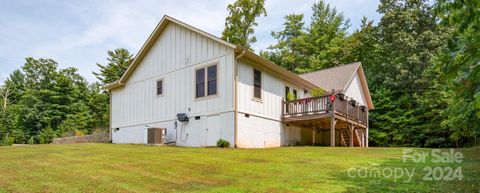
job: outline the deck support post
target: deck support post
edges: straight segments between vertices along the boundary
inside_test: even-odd
[[[367,107],[366,112],[367,119],[366,122],[366,126],[365,133],[366,131],[365,138],[365,147],[369,147],[369,141],[368,143],[369,135],[369,111]]]
[[[351,125],[353,124],[348,124],[349,126],[349,135],[350,133],[349,138],[350,136],[349,142],[349,146],[352,147],[354,146],[353,139],[354,132],[355,126]]]
[[[335,127],[336,123],[335,116],[336,115],[332,114],[330,124],[331,129],[330,130],[331,134],[331,138],[330,145],[331,147],[335,147]]]
[[[331,137],[330,144],[331,147],[335,147],[335,126],[336,122],[335,115],[335,97],[334,99],[335,93],[335,89],[332,89],[332,97],[330,97],[331,102],[330,111],[331,115],[330,126],[331,127],[330,130]],[[333,101],[332,99],[333,96]]]
[[[312,134],[313,138],[312,136],[312,145],[315,145],[315,139],[316,131],[315,127],[313,127]]]

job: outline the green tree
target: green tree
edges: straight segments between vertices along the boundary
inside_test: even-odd
[[[260,52],[262,56],[279,65],[295,73],[297,67],[303,67],[307,65],[307,58],[306,54],[308,51],[307,49],[309,46],[306,40],[306,35],[305,31],[303,18],[303,14],[292,14],[284,17],[285,21],[283,30],[278,32],[272,32],[272,36],[278,41],[276,45],[270,45],[267,49],[271,51]]]
[[[307,42],[311,45],[307,48],[311,53],[307,53],[309,65],[298,69],[299,72],[308,72],[338,65],[352,61],[343,61],[342,50],[346,43],[347,37],[347,30],[349,26],[349,20],[345,20],[343,13],[339,12],[323,1],[320,1],[313,4],[312,9],[313,13],[310,25],[307,31]]]
[[[451,130],[450,138],[456,142],[457,146],[464,144],[478,144],[477,137],[480,136],[480,33],[480,20],[478,19],[480,15],[480,3],[476,1],[447,0],[441,1],[440,8],[443,24],[452,28],[453,32],[449,40],[448,45],[444,52],[447,57],[443,63],[439,63],[440,68],[446,71],[446,77],[448,81],[447,88],[448,96],[448,105],[444,112],[447,117],[442,124]]]
[[[225,21],[225,28],[222,34],[222,39],[228,41],[233,44],[241,46],[246,48],[251,49],[251,43],[256,42],[256,37],[252,34],[254,34],[254,27],[257,26],[256,19],[257,17],[262,15],[266,16],[266,11],[264,5],[266,0],[238,0],[234,3],[228,5],[227,10],[230,12]]]
[[[60,136],[65,132],[73,129],[77,130],[81,130],[87,133],[92,131],[95,127],[104,127],[109,121],[104,119],[108,107],[108,96],[100,91],[100,84],[89,85],[85,79],[77,73],[77,69],[71,68],[59,69],[57,63],[50,59],[42,59],[26,58],[26,61],[22,68],[13,72],[4,84],[13,90],[8,100],[8,108],[4,108],[0,116],[0,137],[5,138],[8,134],[8,139],[16,143],[49,143],[56,136]]]
[[[357,61],[361,62],[366,72],[369,83],[371,78],[376,78],[376,76],[382,76],[382,74],[376,73],[374,74],[370,73],[373,68],[375,68],[375,65],[381,61],[381,53],[380,55],[381,46],[378,39],[378,29],[373,23],[373,21],[368,21],[366,17],[361,18],[361,24],[360,28],[352,33],[347,39],[347,43],[342,50],[343,60],[348,62],[348,63]]]
[[[93,72],[93,73],[102,84],[102,85],[106,85],[112,83],[116,81],[122,76],[129,66],[133,60],[133,56],[128,50],[123,48],[118,48],[120,49],[116,49],[113,51],[108,51],[108,55],[109,57],[107,58],[108,62],[107,65],[98,64],[96,65],[100,68],[100,72]]]
[[[438,19],[434,11],[434,6],[423,0],[382,0],[377,10],[383,15],[376,30],[379,49],[377,51],[374,62],[369,64],[369,82],[373,91],[372,96],[377,108],[370,115],[372,129],[386,137],[378,141],[386,139],[388,144],[405,146],[439,146],[447,143],[445,138],[447,134],[440,124],[442,119],[441,111],[445,106],[445,95],[441,93],[441,85],[445,83],[439,78],[442,71],[434,68],[435,58],[446,44],[447,30],[438,24]]]

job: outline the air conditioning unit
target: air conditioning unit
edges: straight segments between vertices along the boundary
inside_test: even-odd
[[[164,144],[165,142],[166,133],[166,129],[164,128],[148,128],[148,132],[147,141],[148,144]]]

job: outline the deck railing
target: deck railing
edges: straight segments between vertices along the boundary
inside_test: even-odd
[[[329,95],[305,98],[289,101],[284,101],[283,108],[283,116],[289,116],[296,115],[298,116],[324,112],[325,113],[332,111],[332,98],[333,100],[333,107],[335,108],[335,112],[340,114],[347,118],[347,119],[364,123],[367,123],[368,117],[368,109],[364,106],[359,105],[359,103],[346,96],[342,94],[338,94],[333,97]]]

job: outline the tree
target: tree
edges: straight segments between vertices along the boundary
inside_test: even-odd
[[[336,9],[329,7],[331,6],[323,1],[320,1],[313,4],[312,9],[313,13],[307,35],[307,40],[310,44],[308,50],[310,51],[308,61],[309,65],[298,69],[299,72],[308,72],[339,65],[345,63],[352,61],[344,61],[341,53],[344,46],[346,44],[347,30],[349,26],[349,20],[345,20],[343,13],[338,13]]]
[[[438,19],[434,11],[434,6],[423,0],[382,0],[377,10],[383,15],[378,25],[377,37],[379,46],[376,64],[370,64],[369,82],[372,86],[372,97],[377,108],[370,115],[372,128],[380,133],[382,132],[386,134],[387,143],[392,145],[425,146],[436,147],[449,144],[445,137],[449,134],[440,124],[443,117],[441,113],[445,105],[445,94],[441,94],[441,86],[445,82],[439,78],[442,72],[434,67],[436,57],[446,45],[447,30],[438,24]],[[385,97],[393,100],[384,103]]]
[[[368,21],[366,17],[361,18],[361,25],[359,29],[355,31],[347,38],[347,42],[342,51],[342,55],[344,61],[353,62],[357,61],[361,62],[366,72],[368,79],[382,74],[370,74],[370,69],[373,69],[378,62],[381,61],[381,54],[379,54],[380,50],[381,50],[378,38],[378,29],[373,23],[373,21]]]
[[[450,128],[452,133],[450,138],[456,142],[457,146],[461,143],[466,144],[477,144],[477,138],[480,134],[480,103],[480,33],[480,21],[477,19],[480,14],[480,3],[477,1],[468,1],[455,0],[451,1],[441,1],[440,8],[443,24],[453,28],[453,32],[448,42],[448,46],[444,51],[446,58],[443,63],[439,63],[439,67],[446,71],[446,77],[448,81],[448,105],[444,112],[447,119],[444,120],[443,124],[446,128]]]
[[[272,36],[278,41],[276,45],[272,45],[267,48],[270,52],[266,51],[261,53],[262,56],[279,65],[295,73],[297,67],[305,67],[307,64],[307,56],[306,56],[308,45],[307,46],[306,36],[303,19],[303,14],[292,14],[284,17],[285,21],[283,31],[276,32],[272,32]]]
[[[61,136],[69,131],[75,131],[79,130],[86,133],[90,133],[94,128],[103,127],[108,123],[108,115],[107,111],[108,107],[108,96],[100,91],[100,84],[89,85],[83,77],[79,75],[77,69],[71,68],[59,69],[57,63],[50,59],[36,59],[28,57],[21,69],[13,72],[6,81],[4,85],[13,91],[8,96],[8,108],[4,108],[0,115],[0,138],[6,138],[8,135],[8,140],[17,143],[49,143],[55,136]]]
[[[10,86],[11,85],[2,85],[2,87],[0,87],[0,96],[2,99],[2,107],[3,111],[6,111],[8,103],[9,103],[9,99],[10,95],[14,92]]]
[[[241,46],[246,48],[251,49],[251,43],[256,42],[256,37],[252,34],[254,34],[254,27],[257,26],[256,19],[257,17],[262,15],[266,16],[267,14],[264,5],[266,0],[238,0],[234,3],[228,5],[227,10],[230,12],[225,21],[225,28],[222,34],[222,39],[227,41],[233,44]]]
[[[312,9],[313,13],[309,27],[305,29],[303,19],[303,15],[290,14],[285,17],[284,30],[277,32],[272,32],[272,36],[278,41],[276,45],[272,45],[267,49],[272,50],[261,52],[262,56],[293,72],[300,73],[305,73],[350,62],[344,49],[346,47],[348,35],[346,30],[349,26],[349,21],[344,18],[343,13],[338,13],[336,9],[323,1],[320,1],[313,4]]]
[[[123,48],[118,48],[120,49],[116,49],[113,51],[108,51],[108,64],[106,65],[98,64],[97,62],[97,66],[100,68],[100,72],[93,72],[93,73],[102,84],[102,85],[106,85],[112,83],[116,81],[122,76],[129,66],[133,60],[133,56],[128,50]]]
[[[93,112],[92,116],[95,118],[89,119],[93,121],[89,126],[89,128],[95,127],[96,128],[107,128],[109,121],[109,95],[103,90],[101,88],[106,85],[114,82],[120,79],[132,62],[133,61],[133,57],[128,50],[123,48],[120,48],[113,51],[108,51],[108,58],[106,59],[110,62],[106,65],[96,64],[100,67],[100,72],[93,72],[94,75],[100,80],[101,84],[95,83],[89,86],[87,97],[85,101],[89,107]]]

